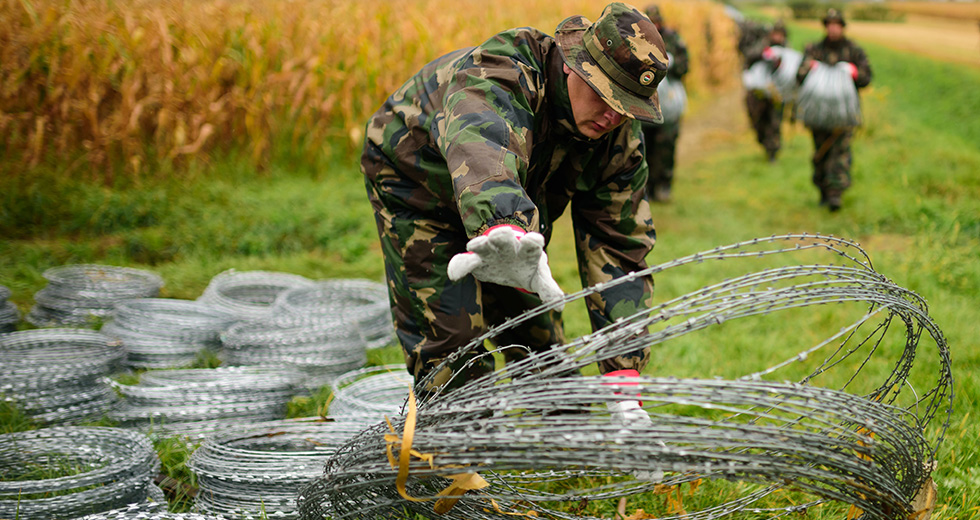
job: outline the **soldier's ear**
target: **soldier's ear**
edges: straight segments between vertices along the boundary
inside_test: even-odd
[[[566,75],[571,74],[572,72],[572,70],[568,67],[567,63],[563,63],[563,70]]]

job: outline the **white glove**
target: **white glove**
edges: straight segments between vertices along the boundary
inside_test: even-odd
[[[515,225],[498,225],[490,228],[483,234],[470,240],[467,244],[468,252],[455,255],[450,260],[448,267],[448,276],[452,281],[456,281],[469,274],[482,281],[518,288],[536,294],[546,303],[562,298],[564,293],[552,276],[544,248],[544,236],[535,232],[526,233]],[[563,304],[558,307],[559,312],[563,309]]]
[[[631,428],[639,428],[651,425],[652,421],[647,411],[643,409],[639,399],[626,399],[606,403],[613,422],[627,430]],[[635,470],[631,472],[636,479],[655,483],[663,481],[665,473],[661,470]],[[604,375],[612,377],[638,377],[639,373],[635,370],[618,370]],[[659,446],[666,447],[662,441],[658,441]],[[630,386],[636,383],[628,383],[624,386]]]

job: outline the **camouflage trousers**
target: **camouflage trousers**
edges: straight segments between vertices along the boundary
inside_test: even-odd
[[[781,146],[781,126],[783,115],[783,105],[781,101],[769,98],[750,90],[746,95],[746,106],[752,127],[756,134],[757,142],[762,145],[770,157],[774,157]]]
[[[824,195],[835,193],[838,195],[848,188],[851,183],[850,171],[852,159],[850,145],[853,135],[853,128],[825,129],[811,128],[814,144],[814,155],[812,161],[814,167],[812,181]]]
[[[373,209],[380,240],[392,314],[398,339],[402,347],[407,369],[419,381],[446,359],[494,326],[542,304],[538,297],[510,287],[480,282],[470,275],[454,283],[447,277],[448,262],[452,256],[465,251],[467,238],[460,222],[452,222],[419,212],[379,188],[377,179],[391,180],[398,177],[393,164],[369,141],[361,158],[362,172],[366,173],[367,194]],[[505,362],[523,358],[529,352],[546,350],[565,344],[561,312],[550,311],[499,334],[489,341],[502,349]],[[482,344],[455,358],[437,373],[429,384],[416,387],[416,392],[422,396],[438,387],[454,388],[495,369],[495,360]],[[602,373],[628,368],[642,370],[650,359],[648,349],[630,356],[620,356],[603,362],[599,368]]]
[[[679,122],[662,124],[642,124],[646,149],[646,159],[649,167],[648,192],[654,200],[666,200],[669,196],[674,176],[676,145],[679,135]]]

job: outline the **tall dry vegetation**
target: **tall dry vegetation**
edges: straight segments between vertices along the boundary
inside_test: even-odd
[[[499,30],[528,24],[549,32],[566,16],[580,13],[595,19],[602,5],[584,1],[504,0],[489,8],[486,3],[468,0],[413,0],[357,2],[346,0],[0,0],[0,148],[9,159],[35,163],[43,159],[92,164],[96,176],[110,176],[114,165],[123,164],[130,175],[146,170],[147,162],[199,156],[213,149],[244,148],[259,165],[276,145],[313,157],[337,147],[351,151],[358,147],[364,122],[389,93],[424,63],[455,48],[479,43]],[[734,47],[734,26],[717,3],[702,0],[661,2],[663,15],[687,40],[693,57],[688,89],[696,92],[732,81],[737,63]]]

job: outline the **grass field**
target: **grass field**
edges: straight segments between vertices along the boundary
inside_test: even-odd
[[[648,259],[652,265],[735,241],[791,232],[818,232],[855,239],[866,246],[878,271],[925,297],[953,352],[956,400],[950,428],[938,455],[939,504],[933,519],[980,519],[980,452],[976,444],[980,429],[973,420],[980,412],[978,382],[972,377],[980,364],[978,307],[980,276],[980,124],[979,71],[865,44],[875,72],[873,87],[863,94],[866,122],[855,140],[854,187],[845,195],[843,211],[832,214],[816,205],[817,192],[809,185],[810,138],[801,127],[785,128],[787,138],[779,163],[769,165],[747,132],[729,132],[698,143],[703,151],[678,166],[674,203],[653,208],[659,242]],[[382,268],[374,226],[354,158],[340,154],[312,164],[308,159],[279,159],[257,174],[248,149],[213,155],[170,181],[166,171],[108,186],[65,174],[70,164],[44,164],[21,172],[0,164],[0,283],[13,289],[12,299],[25,313],[45,281],[40,274],[47,268],[68,263],[90,262],[137,266],[154,270],[165,278],[164,297],[197,298],[211,277],[227,268],[287,271],[314,278],[347,277],[381,278]],[[799,346],[835,327],[837,317],[829,310],[794,320],[772,319],[733,324],[658,353],[646,372],[654,375],[732,376],[760,369],[760,364],[794,354]],[[684,270],[657,277],[658,302],[738,274],[739,267]],[[549,251],[555,276],[566,291],[578,290],[575,259],[566,233],[557,232]],[[745,492],[745,486],[707,485],[683,499],[688,509]],[[161,445],[171,476],[190,481],[181,450]],[[565,314],[571,336],[589,332],[583,308],[573,304]],[[0,410],[0,424],[7,431],[34,427],[14,410]],[[665,512],[665,496],[631,498],[630,506]],[[805,519],[843,518],[847,508],[828,506],[806,512]],[[297,400],[292,410],[296,416],[314,413],[324,396]],[[818,36],[815,31],[793,26],[792,39],[795,47]],[[702,99],[694,118],[713,118],[711,99]],[[398,360],[398,347],[387,347],[374,362]],[[926,433],[934,439],[941,425],[938,420]],[[759,518],[749,513],[736,518]]]

